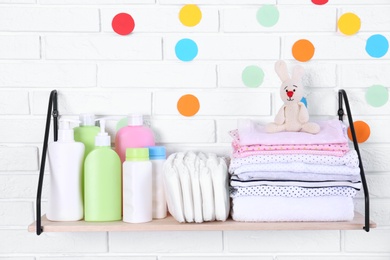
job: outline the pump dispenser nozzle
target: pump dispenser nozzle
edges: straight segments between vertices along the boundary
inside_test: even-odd
[[[95,126],[95,120],[96,122],[95,115],[93,114],[80,114],[79,117],[80,121],[80,125],[83,126]]]
[[[99,118],[101,119],[98,119],[100,126],[100,131],[95,138],[95,146],[111,146],[111,139],[107,132],[105,132],[105,119],[103,118]]]
[[[79,123],[81,122],[78,120],[67,118],[63,118],[62,116],[59,120],[60,126],[58,132],[58,141],[67,142],[74,142],[74,133],[73,129],[70,128],[70,122]]]

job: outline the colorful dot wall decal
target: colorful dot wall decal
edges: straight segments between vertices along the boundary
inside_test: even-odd
[[[327,1],[329,0],[312,0],[312,3],[318,5],[323,5],[329,2]]]
[[[304,39],[302,39],[295,42],[292,48],[292,54],[295,59],[299,61],[304,62],[308,61],[314,56],[315,48],[313,44],[308,40]]]
[[[361,24],[360,18],[356,15],[352,13],[345,13],[339,18],[338,23],[338,27],[341,33],[345,34],[346,35],[353,35],[357,33],[360,30]]]
[[[299,101],[302,102],[305,106],[306,108],[307,106],[307,99],[305,97],[301,97],[303,98]]]
[[[134,30],[135,24],[133,17],[129,14],[125,13],[119,13],[113,18],[112,23],[112,27],[115,32],[120,35],[127,35],[129,34]]]
[[[257,12],[256,17],[259,24],[265,27],[271,27],[275,25],[278,22],[279,18],[279,12],[276,6],[270,5],[265,5],[261,7],[260,7]]]
[[[366,43],[366,52],[372,57],[376,58],[380,58],[384,56],[387,52],[389,48],[389,44],[387,40],[383,35],[377,34],[370,37],[369,37]]]
[[[370,128],[368,124],[363,121],[356,121],[353,123],[354,127],[356,136],[358,143],[362,143],[368,140],[368,139],[370,135]],[[348,127],[348,136],[351,141],[353,140],[351,132],[350,127]]]
[[[370,87],[369,87],[366,92],[365,97],[368,104],[374,107],[380,107],[387,103],[388,101],[389,96],[387,88],[381,85],[374,85]]]
[[[191,61],[196,57],[198,53],[198,49],[197,45],[193,40],[185,38],[178,41],[175,47],[175,51],[177,58],[181,60],[186,62]]]
[[[198,98],[193,95],[189,94],[185,94],[187,95],[183,95],[178,101],[177,104],[177,108],[180,114],[188,117],[193,116],[199,111],[200,105]]]
[[[186,26],[191,27],[195,26],[201,21],[202,17],[202,13],[198,6],[193,4],[189,4],[182,7],[182,8],[179,13],[179,19],[182,24]]]
[[[251,65],[253,66],[248,66],[243,70],[242,75],[242,80],[245,86],[252,88],[254,88],[258,87],[263,83],[264,77],[264,73],[262,69],[257,66]]]

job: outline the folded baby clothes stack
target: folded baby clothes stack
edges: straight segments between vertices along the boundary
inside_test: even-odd
[[[209,154],[189,152],[180,152],[169,155],[164,165],[164,182],[169,213],[179,222],[193,222],[200,223],[206,221],[225,221],[228,217],[230,209],[229,188],[229,176],[226,162],[224,158],[219,157],[215,154],[209,153]]]
[[[353,199],[361,186],[359,162],[356,151],[349,149],[345,126],[338,120],[330,120],[319,122],[321,132],[315,135],[303,132],[290,132],[266,133],[263,126],[257,125],[250,120],[239,120],[238,129],[231,131],[233,151],[229,171],[231,175],[230,184],[230,195],[232,199],[231,217],[237,221],[348,221],[354,218],[354,206]]]

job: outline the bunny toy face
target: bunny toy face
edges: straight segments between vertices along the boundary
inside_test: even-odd
[[[299,103],[303,96],[303,88],[301,79],[304,74],[304,70],[302,66],[296,65],[293,71],[292,77],[289,76],[286,63],[283,61],[278,61],[275,65],[275,70],[282,82],[280,89],[280,96],[286,105],[293,103]]]

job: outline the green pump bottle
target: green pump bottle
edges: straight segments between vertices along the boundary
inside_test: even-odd
[[[121,162],[119,156],[111,147],[111,141],[110,137],[105,131],[105,123],[104,119],[100,119],[100,132],[95,139],[95,148],[86,156],[84,168],[84,194],[85,204],[84,221],[117,221],[122,219],[122,200],[121,189],[122,185],[121,174]]]

